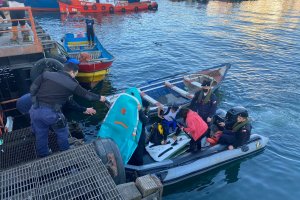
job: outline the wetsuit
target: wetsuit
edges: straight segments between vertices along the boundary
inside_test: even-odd
[[[89,42],[89,44],[91,40],[94,45],[94,35],[95,37],[93,25],[94,25],[94,20],[92,19],[86,19],[85,23],[86,21],[87,37]]]
[[[33,105],[30,110],[31,123],[33,132],[35,133],[36,141],[36,145],[37,155],[41,157],[49,155],[48,142],[48,138],[49,128],[51,127],[54,131],[56,133],[58,146],[61,151],[66,150],[70,147],[68,141],[69,132],[65,118],[61,111],[61,107],[68,101],[73,94],[80,96],[88,100],[99,100],[101,96],[90,92],[81,87],[78,82],[67,73],[65,72],[45,72],[38,77],[33,83],[30,89]]]
[[[190,109],[198,113],[205,122],[207,123],[207,119],[208,117],[212,118],[214,115],[216,111],[217,103],[215,94],[210,91],[206,96],[204,94],[202,90],[196,92],[193,99],[192,100],[190,105]]]
[[[149,119],[148,118],[141,109],[139,112],[139,120],[141,121],[142,125],[142,130],[139,141],[138,140],[138,145],[128,163],[129,164],[138,166],[143,165],[143,158],[145,146],[146,135],[145,134],[145,126],[148,122]]]

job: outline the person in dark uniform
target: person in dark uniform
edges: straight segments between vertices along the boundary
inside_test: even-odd
[[[208,124],[210,123],[216,111],[217,103],[216,97],[214,93],[212,92],[211,87],[211,81],[205,81],[202,83],[202,87],[201,90],[197,91],[194,96],[194,97],[191,102],[190,107],[190,109],[198,113],[204,121]]]
[[[146,114],[147,111],[149,107],[149,103],[147,101],[143,100],[142,101],[143,109],[139,109],[139,120],[141,121],[142,125],[142,130],[138,143],[138,145],[128,163],[129,164],[138,166],[143,165],[143,157],[145,149],[145,143],[146,139],[145,126],[148,122],[149,120],[147,115]]]
[[[94,20],[89,14],[88,19],[85,20],[86,26],[87,37],[88,39],[89,45],[94,45],[94,36],[95,38],[94,29]]]
[[[51,127],[56,134],[58,146],[61,151],[69,149],[69,145],[68,140],[69,132],[65,118],[61,110],[62,106],[66,103],[73,94],[80,96],[88,100],[93,101],[98,100],[105,103],[106,97],[92,93],[81,87],[75,78],[78,72],[78,65],[71,63],[66,63],[64,66],[64,71],[54,72],[45,72],[39,76],[37,78],[32,84],[30,90],[33,105],[30,110],[31,125],[36,138],[36,147],[37,155],[41,157],[49,155],[48,142],[48,138],[49,128]],[[86,111],[90,113],[94,111]]]
[[[87,108],[78,104],[75,100],[74,102],[73,96],[70,96],[68,100],[62,107],[62,111],[65,112],[72,110],[84,113],[85,114],[92,115],[96,114],[96,110],[93,107]],[[32,94],[28,93],[24,95],[17,99],[16,106],[17,110],[22,114],[25,115],[29,114],[29,111],[32,105],[31,95]]]
[[[251,132],[252,127],[250,122],[249,121],[248,116],[248,112],[246,111],[242,112],[237,116],[237,122],[233,125],[232,130],[224,130],[223,133],[219,139],[218,142],[220,144],[228,145],[228,149],[233,149],[243,145],[249,140]],[[218,125],[225,127],[225,123],[223,122],[222,122]]]

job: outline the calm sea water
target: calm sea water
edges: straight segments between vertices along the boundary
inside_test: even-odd
[[[164,199],[266,199],[270,200],[279,199],[299,200],[300,194],[300,136],[300,81],[300,1],[296,0],[216,1],[182,1],[158,0],[159,8],[157,12],[145,11],[146,12],[93,16],[97,18],[96,33],[103,44],[116,58],[109,75],[103,84],[102,94],[109,94],[120,88],[137,85],[145,81],[188,70],[198,70],[228,62],[233,65],[219,91],[220,95],[220,107],[226,109],[239,105],[243,105],[248,109],[253,121],[253,132],[261,134],[270,138],[268,146],[263,153],[222,167],[170,187],[165,188]],[[84,24],[64,21],[64,17],[57,14],[37,13],[36,17],[41,24],[53,38],[58,40],[68,31],[84,31]],[[96,104],[84,103],[89,106],[95,106],[99,111],[96,117],[77,116],[73,117],[82,122],[86,129],[92,131],[98,128],[97,124],[104,116],[106,110],[101,103]],[[94,90],[99,91],[100,86]]]

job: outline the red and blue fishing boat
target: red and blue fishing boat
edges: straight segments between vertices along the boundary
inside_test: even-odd
[[[25,0],[24,3],[26,6],[30,6],[34,11],[58,11],[59,9],[59,5],[57,0]]]
[[[153,0],[142,0],[144,1],[138,0],[116,0],[118,1],[110,0],[58,0],[60,12],[63,13],[105,13],[124,12],[122,13],[129,11],[137,12],[143,10],[157,10],[158,6],[157,2]]]
[[[102,45],[96,36],[95,37],[94,45],[89,45],[89,43],[86,34],[79,34],[67,33],[65,36],[63,45],[68,54],[70,58],[74,58],[80,60],[79,68],[79,72],[76,78],[81,82],[90,84],[91,87],[95,86],[97,83],[104,79],[105,75],[109,72],[109,68],[110,68],[114,60],[114,56],[107,51]]]

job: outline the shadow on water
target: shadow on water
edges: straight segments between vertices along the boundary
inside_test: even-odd
[[[237,182],[239,179],[239,173],[241,168],[241,164],[242,164],[249,159],[251,159],[256,156],[262,153],[264,151],[262,150],[250,156],[234,162],[226,164],[204,173],[193,177],[175,184],[166,187],[165,186],[163,195],[165,196],[178,193],[182,193],[196,191],[198,192],[213,186],[218,181],[214,180],[217,176],[224,176],[222,179],[225,184],[229,184]],[[222,173],[224,170],[224,175]]]

